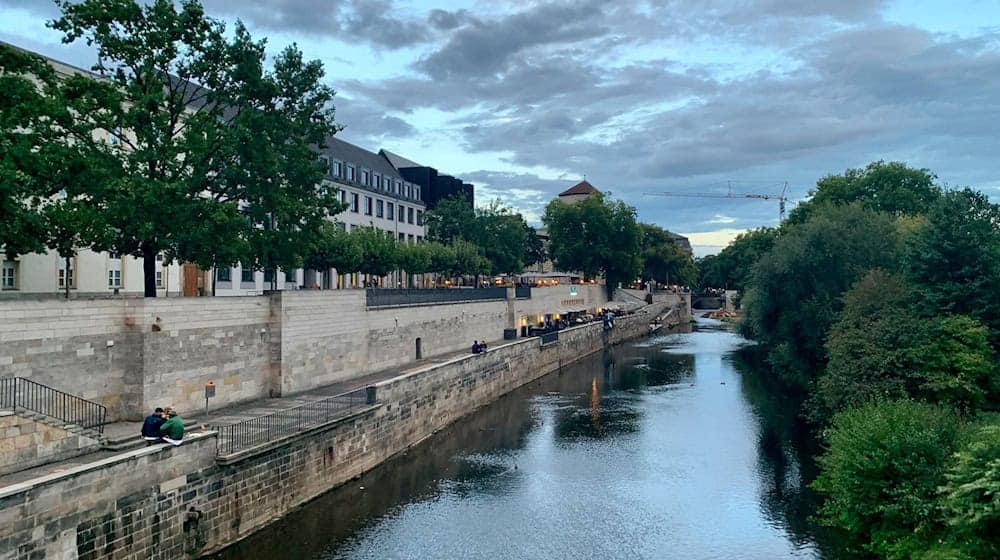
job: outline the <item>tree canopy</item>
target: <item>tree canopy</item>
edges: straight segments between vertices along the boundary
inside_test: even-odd
[[[325,217],[342,209],[331,192],[317,188],[324,174],[312,148],[337,131],[331,103],[334,91],[322,84],[323,72],[321,62],[305,62],[296,47],[289,47],[273,58],[272,70],[265,63],[264,42],[254,42],[241,24],[228,34],[223,23],[207,16],[198,1],[155,0],[144,5],[128,0],[86,0],[78,3],[58,2],[63,14],[50,25],[64,34],[65,43],[83,39],[97,48],[98,61],[93,70],[101,79],[75,76],[78,96],[89,100],[91,110],[79,113],[80,127],[107,134],[75,139],[111,156],[102,162],[110,179],[92,183],[87,190],[87,201],[97,208],[113,234],[107,249],[144,258],[145,295],[155,296],[155,257],[162,252],[167,258],[198,262],[201,266],[234,264],[238,260],[267,269],[299,265]]]
[[[670,232],[656,225],[641,223],[640,227],[642,232],[642,277],[662,283],[693,286],[698,278],[693,258],[690,252],[678,246]]]
[[[550,238],[549,252],[557,267],[563,270],[577,271],[591,277],[603,274],[610,295],[619,282],[630,282],[639,276],[642,268],[641,250],[642,232],[636,220],[636,209],[620,201],[607,201],[602,193],[596,193],[574,203],[566,203],[555,199],[547,205],[543,220]]]
[[[740,234],[717,255],[703,258],[699,267],[699,286],[704,287],[733,289],[743,292],[746,288],[756,262],[772,248],[780,233],[778,228],[758,228]]]

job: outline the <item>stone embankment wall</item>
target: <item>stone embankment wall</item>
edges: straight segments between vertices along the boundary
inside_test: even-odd
[[[76,455],[99,446],[99,442],[83,434],[77,433],[9,411],[0,411],[0,475]]]
[[[644,314],[620,318],[611,332],[604,331],[599,323],[562,330],[558,341],[543,346],[537,337],[500,345],[485,354],[465,356],[377,384],[377,404],[353,416],[233,457],[215,458],[214,434],[198,434],[180,447],[157,446],[123,454],[94,465],[0,489],[0,560],[28,558],[110,558],[165,559],[191,558],[210,553],[249,535],[297,506],[366,471],[499,396],[613,343],[647,334],[650,320],[667,308],[663,303],[650,306]]]
[[[217,387],[212,407],[302,391],[412,362],[416,357],[417,338],[424,358],[468,347],[474,339],[496,340],[521,317],[574,309],[599,307],[606,302],[601,285],[534,288],[532,299],[476,302],[366,310],[364,290],[297,291],[250,297],[10,301],[0,302],[0,377],[20,376],[106,405],[111,419],[139,419],[155,406],[171,405],[185,411],[202,409],[205,382],[212,381]]]

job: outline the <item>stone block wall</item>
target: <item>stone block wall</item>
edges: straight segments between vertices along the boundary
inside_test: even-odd
[[[100,443],[94,439],[8,411],[0,411],[0,475],[28,468],[49,462],[75,456],[97,447]]]
[[[248,535],[309,500],[370,469],[454,421],[522,385],[616,342],[647,333],[650,320],[667,306],[658,303],[641,314],[619,318],[613,331],[604,331],[598,322],[561,331],[558,342],[542,346],[539,338],[525,339],[497,346],[485,354],[464,356],[377,384],[378,405],[349,418],[290,437],[259,450],[217,462],[214,434],[192,434],[182,447],[156,446],[123,454],[83,468],[0,489],[0,560],[40,557],[165,559],[192,558],[215,551]]]
[[[110,418],[122,417],[127,410],[139,408],[142,401],[142,381],[141,377],[142,339],[138,328],[125,320],[137,300],[103,300],[27,300],[0,302],[0,378],[20,376],[104,404],[108,409]]]

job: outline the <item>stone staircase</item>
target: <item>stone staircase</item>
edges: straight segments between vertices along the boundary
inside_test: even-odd
[[[111,451],[127,451],[143,447],[147,445],[146,441],[140,437],[140,430],[141,424],[131,423],[126,423],[121,429],[115,429],[115,424],[112,424],[102,437],[102,448]],[[195,419],[185,419],[184,424],[186,431],[198,425],[199,421]]]

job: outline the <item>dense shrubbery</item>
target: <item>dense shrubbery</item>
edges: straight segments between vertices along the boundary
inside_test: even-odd
[[[784,378],[810,390],[807,416],[825,428],[826,452],[820,460],[822,472],[814,485],[827,497],[820,513],[822,522],[845,530],[857,552],[887,558],[995,558],[1000,552],[1000,507],[995,493],[1000,490],[1000,425],[988,412],[1000,406],[1000,371],[996,359],[1000,340],[1000,209],[982,194],[968,189],[942,193],[930,172],[895,163],[880,162],[819,181],[811,200],[801,205],[779,229],[773,246],[749,267],[742,332],[764,343],[769,361]]]

